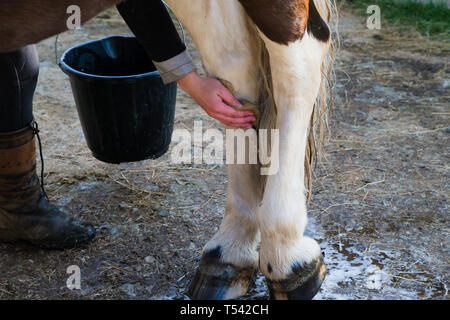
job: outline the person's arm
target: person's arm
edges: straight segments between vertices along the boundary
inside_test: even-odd
[[[168,12],[163,3],[159,0],[127,0],[117,5],[117,9],[125,21],[140,43],[145,49],[159,71],[164,82],[169,83],[177,80],[187,74],[196,70],[196,67],[188,53],[184,44],[181,40]]]
[[[161,0],[127,0],[116,6],[119,12],[131,30],[145,49],[160,73],[162,78],[165,83],[177,81],[181,88],[186,92],[205,110],[207,114],[227,125],[234,127],[250,128],[254,117],[253,113],[237,111],[227,104],[239,107],[239,103],[233,96],[218,80],[206,77],[200,77],[196,71],[196,67],[188,53],[185,45],[181,40],[169,14]]]

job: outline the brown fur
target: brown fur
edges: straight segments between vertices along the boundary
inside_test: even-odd
[[[309,4],[309,0],[239,0],[252,20],[265,35],[271,40],[280,44],[288,45],[286,44],[302,39],[306,29],[308,18]]]
[[[2,0],[0,7],[0,52],[7,52],[16,50],[26,45],[38,42],[46,38],[57,34],[67,30],[66,22],[70,15],[65,12],[70,5],[78,5],[81,10],[81,20],[83,24],[104,10],[123,0]]]

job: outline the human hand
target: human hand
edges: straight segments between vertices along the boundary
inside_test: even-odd
[[[177,81],[181,88],[186,92],[205,110],[208,115],[229,126],[239,128],[252,128],[252,122],[255,121],[255,115],[250,111],[238,111],[228,105],[238,108],[243,107],[236,98],[216,79],[205,77],[200,77],[196,72],[192,72]]]

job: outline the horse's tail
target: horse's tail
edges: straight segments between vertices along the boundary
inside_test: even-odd
[[[305,182],[308,187],[308,194],[307,203],[310,199],[312,190],[312,175],[317,161],[325,157],[324,147],[329,131],[329,118],[334,105],[333,100],[333,92],[334,76],[333,67],[335,50],[338,44],[338,12],[335,0],[315,0],[314,2],[322,18],[327,22],[331,32],[330,48],[322,64],[321,69],[322,73],[320,89],[312,114],[308,141],[306,149],[305,164]]]
[[[308,193],[307,202],[311,199],[312,179],[312,175],[317,159],[323,158],[325,141],[329,130],[328,121],[333,106],[332,91],[334,79],[333,69],[334,53],[337,41],[337,14],[338,12],[335,0],[315,0],[314,2],[322,18],[327,21],[332,35],[330,47],[326,57],[323,62],[321,69],[322,73],[320,90],[313,110],[305,156],[305,183],[308,188]],[[259,36],[255,25],[248,19],[250,29],[254,31],[259,44],[257,60],[260,74],[259,95],[259,99],[258,103],[261,107],[262,111],[261,120],[259,125],[259,129],[276,129],[277,110],[273,94],[270,63],[269,55],[263,40]],[[264,192],[267,176],[259,175],[260,179],[259,184],[260,186],[261,198]]]

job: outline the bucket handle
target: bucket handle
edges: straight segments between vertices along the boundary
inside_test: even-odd
[[[58,64],[59,64],[58,57],[58,44],[59,34],[57,34],[55,38],[54,48],[55,58],[55,63]]]

